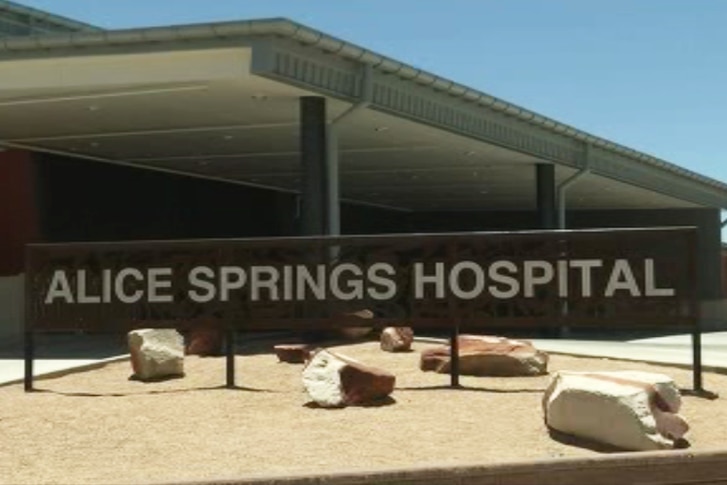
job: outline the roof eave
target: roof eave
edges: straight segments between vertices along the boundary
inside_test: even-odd
[[[9,0],[0,0],[0,10],[2,10],[22,15],[26,15],[36,19],[41,20],[76,31],[96,31],[103,30],[99,27],[55,14],[16,3]]]
[[[276,36],[288,38],[304,45],[314,47],[349,60],[370,65],[377,70],[418,84],[432,87],[449,95],[499,111],[520,120],[587,144],[623,155],[633,160],[662,169],[727,193],[726,184],[663,160],[596,136],[477,90],[373,52],[285,18],[263,19],[117,30],[102,30],[78,32],[70,34],[54,34],[0,39],[0,54],[21,58],[26,54],[40,51],[51,52],[55,50],[90,47],[135,45],[153,42],[186,42],[198,40],[247,38],[262,36]]]

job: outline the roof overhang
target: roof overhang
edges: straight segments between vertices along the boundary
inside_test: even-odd
[[[663,161],[582,132],[513,105],[286,20],[268,20],[83,33],[0,40],[0,143],[11,146],[296,192],[299,186],[298,108],[301,95],[327,96],[330,120],[361,100],[364,66],[372,66],[372,104],[340,127],[341,195],[346,200],[407,210],[502,210],[534,208],[535,163],[554,164],[559,183],[588,165],[591,172],[569,190],[569,209],[607,209],[701,207],[727,208],[727,185]]]
[[[101,29],[95,26],[64,17],[52,14],[48,12],[30,7],[8,0],[0,0],[0,20],[10,23],[14,25],[26,26],[35,33],[87,31],[96,31]]]

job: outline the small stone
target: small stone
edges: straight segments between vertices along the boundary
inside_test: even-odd
[[[348,340],[359,340],[368,337],[373,331],[373,326],[365,326],[350,326],[340,327],[338,331],[341,337]],[[346,313],[334,318],[338,321],[342,322],[363,321],[374,319],[374,313],[367,309],[354,312]]]
[[[223,330],[215,327],[206,326],[202,325],[198,325],[191,328],[187,336],[187,345],[185,351],[186,355],[215,356],[223,355],[224,334]]]
[[[280,362],[293,363],[306,363],[310,358],[310,348],[305,344],[280,344],[273,347]]]
[[[414,331],[409,327],[387,327],[382,331],[380,339],[380,345],[382,350],[390,352],[402,352],[411,350],[411,346],[414,338]]]

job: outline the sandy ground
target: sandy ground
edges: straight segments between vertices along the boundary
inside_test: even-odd
[[[38,392],[26,394],[19,385],[0,388],[0,484],[117,484],[233,478],[252,474],[377,469],[423,465],[480,464],[595,454],[609,451],[553,439],[543,424],[540,400],[550,377],[510,378],[462,378],[463,390],[448,389],[449,376],[422,372],[418,368],[419,351],[429,344],[415,344],[415,352],[400,354],[383,353],[375,342],[328,347],[393,372],[398,379],[389,405],[328,410],[310,406],[300,380],[301,365],[282,364],[265,348],[248,350],[235,359],[239,390],[224,389],[225,369],[224,358],[186,357],[184,378],[148,384],[132,380],[129,361],[111,364],[101,369],[37,381]],[[687,436],[693,450],[727,449],[727,407],[723,398],[712,400],[686,396],[682,412],[693,428]],[[549,370],[599,370],[636,369],[666,373],[687,389],[691,384],[691,371],[676,368],[618,361],[553,355]],[[726,395],[727,376],[706,373],[705,388]]]

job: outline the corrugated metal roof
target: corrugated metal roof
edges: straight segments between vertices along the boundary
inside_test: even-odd
[[[0,35],[19,36],[62,32],[95,31],[102,30],[98,27],[27,6],[8,0],[0,0]]]

